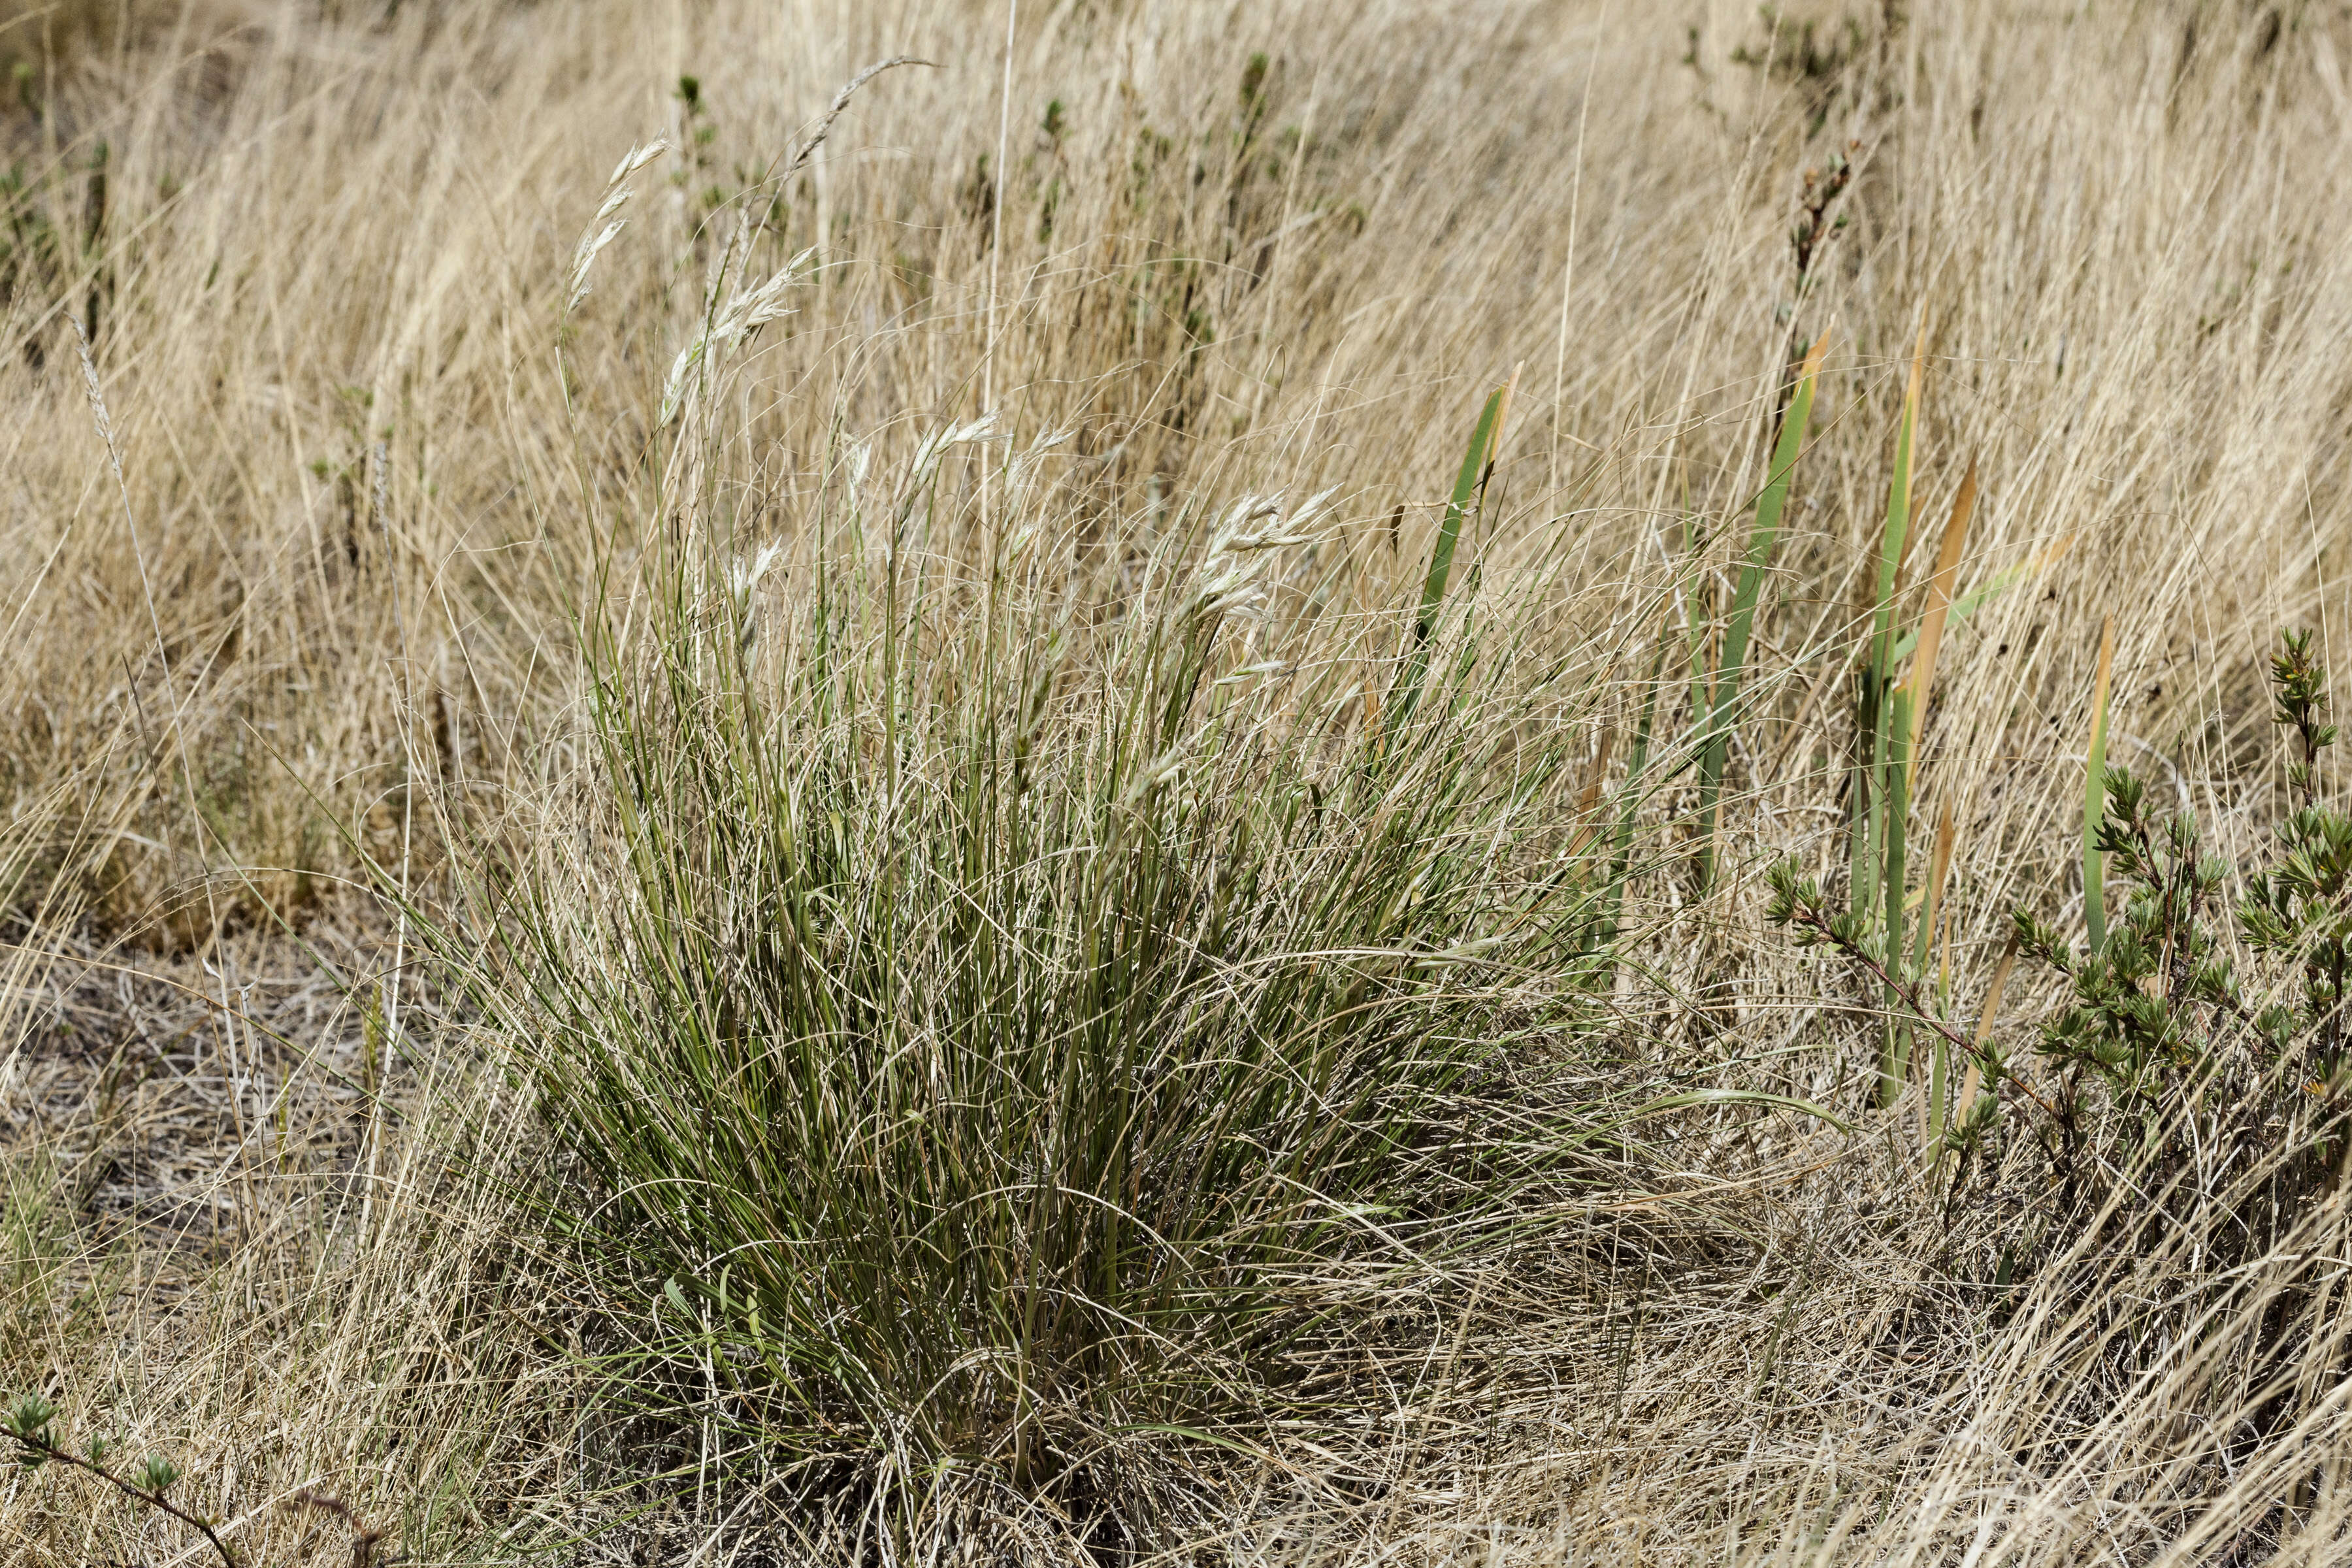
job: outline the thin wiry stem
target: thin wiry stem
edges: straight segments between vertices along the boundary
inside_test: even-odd
[[[0,1434],[10,1437],[25,1450],[46,1460],[62,1463],[95,1477],[142,1504],[154,1509],[202,1533],[227,1568],[240,1568],[239,1560],[207,1521],[176,1505],[160,1491],[141,1488],[100,1464],[65,1450],[42,1435],[23,1432],[13,1427],[0,1426]]]

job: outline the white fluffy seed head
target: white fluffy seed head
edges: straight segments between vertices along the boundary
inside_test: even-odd
[[[1335,486],[1316,494],[1285,516],[1280,493],[1244,496],[1229,507],[1212,531],[1209,548],[1201,566],[1201,584],[1189,605],[1190,614],[1199,617],[1223,616],[1240,619],[1263,617],[1270,602],[1262,580],[1274,550],[1316,543],[1320,536],[1312,526],[1322,518],[1338,491]]]
[[[998,411],[988,410],[971,421],[958,425],[950,425],[926,437],[918,449],[913,469],[918,486],[925,482],[948,450],[956,446],[1001,438],[997,427]]]

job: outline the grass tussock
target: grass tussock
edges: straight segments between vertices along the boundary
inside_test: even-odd
[[[1087,1470],[1134,1434],[1244,1446],[1330,1400],[1352,1313],[1373,1311],[1402,1279],[1432,1289],[1603,1164],[1630,1108],[1594,1069],[1594,935],[1606,869],[1586,791],[1599,670],[1541,654],[1541,626],[1508,612],[1474,629],[1440,602],[1411,624],[1355,610],[1328,550],[1329,497],[1244,497],[1214,514],[1164,518],[1159,537],[1084,537],[1085,516],[1056,494],[1050,440],[1001,461],[982,426],[924,437],[896,473],[859,448],[816,506],[804,557],[712,560],[699,546],[665,572],[640,633],[599,666],[582,801],[487,869],[481,928],[497,953],[474,984],[484,1021],[519,1044],[596,1205],[589,1234],[604,1240],[683,1373],[719,1366],[734,1439],[800,1449],[796,1460],[879,1467],[874,1484],[902,1493],[964,1466],[1008,1493],[1101,1487]]]
[[[396,1551],[407,1561],[608,1560],[2320,1563],[2345,1559],[2345,832],[2330,725],[2346,551],[2346,245],[2344,20],[2315,7],[2158,4],[2097,19],[1995,1],[1723,15],[1596,5],[759,6],[437,5],[55,7],[11,77],[0,201],[0,1370],[23,1468],[0,1485],[0,1533],[41,1564],[225,1550],[251,1563]]]

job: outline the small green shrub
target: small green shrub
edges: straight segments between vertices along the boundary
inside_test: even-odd
[[[2321,801],[2318,761],[2336,731],[2320,721],[2326,684],[2307,632],[2287,632],[2271,666],[2275,722],[2296,737],[2286,768],[2295,805],[2277,826],[2269,854],[2241,868],[2210,847],[2197,816],[2186,810],[2165,816],[2150,806],[2144,784],[2122,768],[2109,768],[2097,848],[2129,893],[2121,919],[2100,942],[2078,951],[2026,910],[2015,916],[2020,946],[2070,978],[2069,1005],[2043,1030],[2039,1050],[2062,1070],[2060,1119],[2071,1131],[2081,1083],[2095,1081],[2122,1116],[2135,1160],[2187,1161],[2200,1142],[2234,1153],[2274,1150],[2340,1121],[2346,977],[2352,965],[2352,911],[2344,897],[2352,870],[2352,817]],[[2231,926],[2261,973],[2251,994],[2231,956]],[[2245,889],[2232,910],[2226,889],[2234,879]]]
[[[1983,1138],[2000,1114],[1998,1089],[2011,1084],[2032,1108],[2032,1122],[2067,1194],[2104,1194],[2116,1178],[2160,1195],[2192,1169],[2200,1190],[2229,1179],[2234,1171],[2276,1164],[2279,1215],[2332,1166],[2344,1137],[2346,982],[2352,962],[2352,816],[2323,799],[2319,761],[2337,732],[2322,720],[2327,685],[2307,632],[2288,632],[2271,665],[2274,721],[2294,738],[2286,770],[2293,802],[2263,857],[2240,867],[2212,847],[2194,813],[2157,811],[2141,781],[2121,767],[2107,767],[2091,797],[2103,803],[2093,840],[2101,879],[2126,894],[2120,915],[2091,921],[2095,935],[2079,947],[2025,909],[2013,914],[2015,945],[2067,977],[2066,1002],[2042,1026],[2035,1048],[2051,1070],[2037,1091],[1990,1042],[1969,1041],[1885,949],[1878,928],[1863,914],[1833,913],[1792,860],[1773,868],[1769,918],[1802,943],[1841,951],[1884,984],[1894,1008],[1974,1057],[1989,1092],[1952,1129],[1948,1142],[1964,1151]],[[2092,881],[2092,899],[2104,901],[2103,880]]]

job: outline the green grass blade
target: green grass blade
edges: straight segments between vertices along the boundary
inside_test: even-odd
[[[1430,645],[1435,634],[1463,525],[1479,494],[1511,390],[1507,384],[1496,389],[1486,399],[1465,451],[1433,551],[1415,621],[1412,650],[1391,701],[1386,731],[1391,736],[1410,719],[1417,704],[1428,668]]]
[[[1914,700],[1907,688],[1897,688],[1891,695],[1887,730],[1887,765],[1884,773],[1887,792],[1884,821],[1885,868],[1883,886],[1886,965],[1890,973],[1900,978],[1905,967],[1903,956],[1909,756]],[[1907,1069],[1912,1030],[1896,1022],[1903,1001],[1898,993],[1891,984],[1887,988],[1888,1030],[1881,1068],[1881,1105],[1891,1105],[1898,1095]]]
[[[2099,826],[2104,816],[2105,760],[2109,696],[2115,645],[2114,617],[2110,615],[2105,618],[2093,700],[2093,727],[2088,755],[2083,838],[2083,866],[2086,924],[2090,952],[2095,955],[2103,949],[2106,932],[2103,885],[2103,858],[2098,847]]]
[[[1433,635],[1463,523],[1477,491],[1495,436],[1506,390],[1498,387],[1486,400],[1465,453],[1436,540],[1425,580],[1415,630],[1416,642],[1424,643]]]
[[[1667,652],[1667,641],[1663,636],[1649,675],[1641,717],[1628,761],[1602,915],[1597,929],[1595,948],[1605,952],[1616,942],[1620,929],[1625,881],[1630,865],[1636,816],[1640,802],[1639,787],[1646,768]]]
[[[1706,737],[1700,762],[1700,826],[1702,882],[1712,881],[1714,838],[1723,773],[1727,763],[1736,704],[1757,608],[1812,406],[1819,369],[1827,351],[1827,332],[1813,344],[1802,365],[1799,385],[1780,436],[1769,479],[1757,502],[1756,523],[1736,591],[1723,652],[1708,700]]]
[[[1857,772],[1852,793],[1854,807],[1850,897],[1855,912],[1867,911],[1876,901],[1886,841],[1888,691],[1896,658],[1895,605],[1907,541],[1915,440],[1924,371],[1925,322],[1915,352],[1899,426],[1874,594],[1872,629],[1857,708]]]
[[[1923,341],[1915,357],[1898,432],[1874,595],[1872,651],[1874,677],[1881,690],[1891,675],[1895,635],[1894,614],[1901,568],[1907,542],[1915,439],[1924,363],[1924,328]]]

